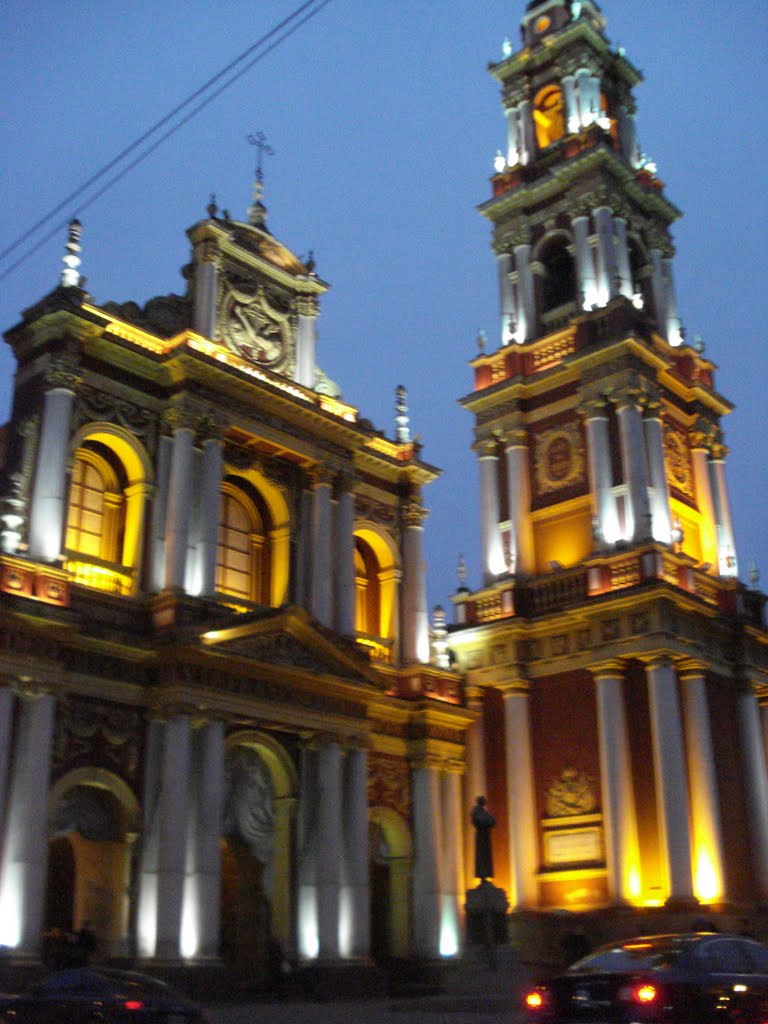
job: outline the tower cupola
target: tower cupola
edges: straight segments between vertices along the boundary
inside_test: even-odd
[[[589,25],[600,33],[604,30],[606,23],[598,5],[590,0],[575,3],[570,0],[535,0],[528,4],[521,25],[521,35],[523,47],[532,48],[542,44],[544,40],[578,22]]]

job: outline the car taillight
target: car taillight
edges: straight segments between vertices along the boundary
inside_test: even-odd
[[[548,991],[543,988],[537,988],[526,993],[525,1000],[525,1006],[530,1011],[543,1011],[548,1007],[550,999]]]
[[[124,1009],[131,1011],[138,1011],[142,1009],[144,1005],[142,1001],[138,1000],[128,1000],[124,1002]]]
[[[638,983],[622,988],[619,993],[619,999],[625,1002],[629,1002],[641,1005],[649,1005],[655,1003],[659,997],[659,991],[657,987],[651,983],[647,982]]]

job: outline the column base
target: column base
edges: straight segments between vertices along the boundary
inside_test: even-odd
[[[675,912],[689,913],[698,910],[700,906],[700,902],[695,896],[669,896],[664,904],[665,909]]]

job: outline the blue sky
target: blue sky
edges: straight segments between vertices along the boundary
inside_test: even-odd
[[[473,386],[469,367],[478,328],[496,332],[499,302],[488,226],[475,207],[488,197],[493,155],[505,142],[505,126],[496,84],[486,70],[508,34],[516,44],[524,0],[332,0],[328,7],[83,214],[83,270],[95,302],[146,298],[184,289],[179,270],[188,257],[185,229],[203,216],[210,191],[236,216],[246,217],[254,162],[245,135],[263,129],[276,152],[266,168],[270,230],[299,254],[315,249],[319,273],[333,285],[323,304],[318,360],[351,402],[391,436],[396,385],[408,387],[412,429],[424,443],[424,457],[445,471],[424,496],[430,511],[426,540],[430,605],[444,603],[455,588],[456,556],[466,553],[472,587],[479,583],[479,504],[471,418],[455,402]],[[767,220],[768,9],[763,0],[730,2],[604,0],[609,36],[647,76],[637,91],[640,145],[657,163],[669,197],[686,215],[676,226],[678,303],[690,337],[699,332],[718,366],[717,388],[738,407],[725,423],[729,480],[742,577],[754,557],[768,582],[768,534],[764,527],[768,482],[765,436],[768,365],[768,250],[762,238]],[[4,56],[0,65],[1,249],[133,139],[296,7],[299,0],[171,0],[130,3],[115,0],[7,0],[0,8]],[[58,280],[64,230],[0,285],[0,324],[5,330]],[[0,354],[0,420],[7,415],[14,360]]]

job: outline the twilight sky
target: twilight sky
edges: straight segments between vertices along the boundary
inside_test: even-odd
[[[443,478],[426,491],[429,603],[446,603],[456,586],[456,556],[466,553],[470,587],[479,585],[479,502],[471,418],[455,402],[472,387],[469,367],[479,326],[496,338],[499,303],[489,227],[474,208],[488,197],[493,155],[505,145],[505,125],[495,81],[485,72],[508,34],[516,47],[525,0],[332,0],[328,7],[234,85],[101,199],[83,213],[83,271],[95,302],[144,300],[185,287],[178,270],[189,258],[185,228],[203,217],[210,192],[236,217],[246,219],[255,156],[244,136],[262,129],[277,153],[265,166],[270,230],[299,255],[315,249],[319,274],[333,285],[322,306],[318,363],[340,384],[344,397],[392,437],[396,385],[408,387],[412,431],[422,437],[424,459],[443,468]],[[768,165],[768,8],[763,0],[652,0],[603,0],[609,36],[647,76],[637,91],[640,146],[656,161],[669,197],[686,215],[675,227],[678,302],[690,339],[699,332],[720,369],[715,384],[738,408],[723,424],[731,453],[727,467],[742,579],[754,557],[768,585],[766,420],[768,416],[768,270],[766,172]],[[140,134],[299,5],[297,0],[6,0],[0,7],[2,117],[0,129],[2,249]],[[0,285],[0,330],[14,325],[21,311],[56,285],[66,232],[64,228]],[[0,352],[0,421],[7,417],[14,359]]]

